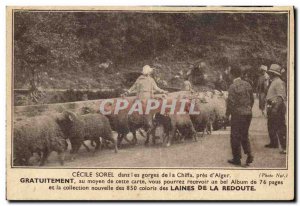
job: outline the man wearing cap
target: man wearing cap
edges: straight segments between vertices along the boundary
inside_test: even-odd
[[[228,119],[231,114],[231,136],[230,136],[233,159],[228,160],[229,163],[235,165],[241,165],[241,145],[247,157],[246,162],[247,166],[248,165],[253,162],[253,156],[251,150],[249,138],[248,134],[250,125],[252,118],[252,109],[254,102],[253,91],[251,85],[247,82],[241,79],[241,69],[237,67],[232,67],[230,73],[233,78],[233,82],[230,86],[228,90],[228,94],[226,115]]]
[[[142,100],[143,100],[155,97],[154,96],[154,92],[165,93],[167,93],[167,91],[165,91],[159,88],[156,83],[154,79],[150,76],[154,70],[148,65],[143,66],[142,75],[138,77],[138,78],[134,84],[129,90],[125,92],[125,96],[126,95],[130,93],[135,92],[137,93],[137,97]]]
[[[278,139],[282,149],[281,153],[284,154],[286,153],[286,123],[285,119],[286,109],[285,103],[286,97],[286,92],[285,83],[281,79],[281,67],[277,64],[272,64],[267,72],[269,73],[271,83],[267,93],[266,99],[267,103],[268,130],[269,134],[270,142],[269,144],[265,145],[265,147],[270,148],[278,148]]]
[[[258,80],[257,89],[257,93],[259,100],[259,108],[261,111],[263,116],[265,116],[265,112],[264,114],[266,101],[266,95],[268,90],[269,80],[269,75],[267,73],[267,66],[263,65],[261,65],[260,69],[262,73]]]

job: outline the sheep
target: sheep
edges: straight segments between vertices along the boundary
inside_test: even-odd
[[[149,115],[140,115],[136,113],[129,115],[128,114],[126,110],[122,111],[121,111],[117,114],[112,114],[107,116],[110,122],[112,129],[118,133],[118,138],[117,136],[118,141],[118,145],[119,147],[121,143],[123,139],[124,139],[134,145],[137,143],[136,131],[140,131],[139,132],[143,137],[144,135],[140,129],[142,129],[147,132],[147,137],[151,128],[152,120],[151,114]],[[133,135],[133,138],[131,142],[127,137],[127,135],[130,131]],[[145,144],[149,143],[146,140]]]
[[[116,154],[118,150],[115,140],[113,139],[112,130],[108,119],[104,115],[100,114],[95,114],[77,115],[74,113],[69,111],[65,111],[57,118],[57,122],[60,127],[65,135],[70,140],[72,147],[72,152],[73,154],[72,159],[74,159],[80,147],[85,140],[90,140],[96,142],[95,152],[100,148],[100,137],[113,143],[115,148]]]
[[[194,114],[190,115],[190,117],[193,123],[194,127],[197,132],[203,132],[202,136],[203,138],[205,132],[207,132],[207,134],[211,134],[212,130],[212,128],[216,129],[215,125],[221,124],[224,119],[225,115],[226,106],[225,101],[222,102],[224,99],[222,95],[224,93],[219,93],[208,91],[204,92],[202,92],[196,93],[192,96],[189,97],[190,101],[195,100],[195,109],[196,111],[200,111],[200,114]]]
[[[40,166],[44,165],[49,155],[52,151],[56,151],[59,156],[59,160],[62,166],[64,163],[64,152],[67,148],[67,143],[63,134],[60,128],[56,123],[54,118],[47,116],[41,116],[37,117],[29,118],[28,119],[14,123],[13,138],[14,166],[25,166],[30,165],[29,160],[36,152],[40,157]]]
[[[222,92],[216,91],[212,92],[208,91],[207,92],[198,94],[194,97],[192,97],[197,99],[197,103],[196,106],[199,107],[200,112],[200,116],[190,116],[193,121],[196,130],[199,131],[203,131],[202,137],[204,135],[205,129],[209,135],[210,134],[212,129],[217,130],[221,128],[219,127],[224,127],[226,130],[226,92]]]
[[[147,138],[145,142],[146,146],[148,143],[148,138],[150,134],[152,131],[152,121],[153,111],[149,114],[138,114],[138,112],[133,112],[132,114],[128,114],[130,108],[135,100],[128,100],[129,104],[129,106],[125,109],[121,110],[116,114],[113,113],[111,114],[106,115],[110,122],[112,129],[118,133],[118,145],[119,147],[121,143],[123,139],[124,139],[134,145],[137,143],[136,131],[139,131],[142,136],[144,136],[141,132],[140,128],[147,132],[146,133]],[[115,111],[116,104],[112,104],[105,108],[111,111]],[[133,135],[133,137],[132,141],[128,140],[127,135],[130,131]]]
[[[211,104],[214,110],[215,115],[215,119],[213,123],[213,129],[216,130],[220,129],[222,126],[225,130],[226,128],[226,123],[227,125],[226,118],[226,113],[227,97],[226,93],[220,92],[218,94],[214,94],[212,98],[208,100],[208,103]]]
[[[195,106],[195,109],[196,107],[197,111],[200,111],[200,114],[190,115],[191,120],[196,131],[199,132],[203,132],[202,134],[202,138],[203,137],[206,130],[207,134],[211,134],[211,130],[213,122],[215,121],[215,117],[214,108],[212,107],[207,103],[203,103],[197,102]]]
[[[124,139],[128,142],[134,145],[137,142],[136,135],[135,135],[133,140],[131,141],[127,138],[127,134],[130,132],[134,133],[136,131],[130,131],[129,126],[128,119],[128,115],[126,111],[121,110],[118,114],[114,114],[106,115],[106,116],[109,120],[112,130],[117,132],[118,134],[117,140],[118,148],[120,145],[122,140]],[[82,107],[80,113],[84,115],[85,114],[91,113],[95,113],[97,112],[88,107]],[[91,141],[91,145],[94,146],[94,141]],[[113,105],[108,105],[111,106]]]
[[[158,112],[153,116],[153,121],[154,127],[157,127],[162,126],[165,134],[163,138],[163,144],[167,147],[169,147],[176,136],[177,131],[181,134],[194,139],[194,141],[197,141],[197,136],[192,122],[190,118],[189,114],[161,114]],[[155,137],[153,137],[153,144],[155,144]]]
[[[116,131],[118,134],[117,139],[117,143],[118,147],[120,147],[121,141],[124,139],[129,142],[133,144],[135,143],[130,141],[127,138],[127,134],[130,132],[128,122],[128,114],[122,111],[117,114],[106,115],[106,116],[109,120],[112,130]]]

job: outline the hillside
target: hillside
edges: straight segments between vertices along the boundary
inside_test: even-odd
[[[15,12],[14,21],[14,68],[15,76],[14,83],[15,88],[29,88],[32,82],[45,89],[108,89],[128,87],[124,79],[124,75],[129,72],[140,72],[143,65],[148,64],[157,68],[156,75],[172,86],[172,78],[181,71],[185,72],[201,62],[205,62],[207,67],[206,71],[211,81],[215,79],[218,73],[223,71],[231,65],[237,65],[255,72],[260,64],[280,63],[285,68],[287,63],[287,14],[272,14],[264,13],[256,14],[238,13],[234,14],[198,13],[150,13],[124,12],[120,13],[94,12]]]

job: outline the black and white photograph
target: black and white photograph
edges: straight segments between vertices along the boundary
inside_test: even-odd
[[[7,122],[6,156],[7,160],[7,198],[15,200],[294,200],[294,160],[295,156],[294,117],[294,7],[134,7],[126,6],[112,7],[34,7],[7,7]]]
[[[13,105],[12,166],[81,167],[219,167],[287,168],[287,118],[289,114],[287,108],[287,93],[289,65],[288,58],[288,14],[280,12],[245,13],[199,12],[103,11],[29,11],[15,10],[13,14],[13,74],[12,79]],[[192,106],[184,105],[185,111],[194,109],[194,113],[176,114],[182,105],[177,104],[174,113],[169,107],[182,100],[186,100]],[[101,112],[101,101],[108,111]],[[116,111],[109,112],[109,106]],[[139,113],[139,105],[144,111]],[[141,104],[135,104],[137,99]],[[165,105],[166,111],[161,111]]]

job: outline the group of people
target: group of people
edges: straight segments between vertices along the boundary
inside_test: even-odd
[[[227,118],[231,117],[231,146],[233,158],[227,161],[231,164],[236,165],[241,165],[241,147],[243,148],[244,152],[247,156],[246,163],[247,165],[251,164],[254,160],[249,139],[249,129],[252,118],[252,109],[254,101],[253,89],[249,82],[242,79],[242,70],[238,67],[231,67],[230,74],[232,76],[233,82],[229,87],[226,114]],[[270,143],[264,146],[267,148],[279,148],[279,143],[281,147],[281,154],[286,154],[286,123],[285,119],[286,111],[286,90],[284,81],[281,79],[282,69],[278,64],[272,64],[269,69],[263,65],[261,66],[262,76],[259,78],[257,91],[259,99],[259,107],[264,115],[265,106],[267,110],[267,121]],[[153,72],[153,68],[148,65],[143,67],[142,74],[136,81],[132,87],[126,91],[124,95],[128,95],[129,93],[136,92],[139,99],[144,100],[154,97],[154,92],[167,94],[168,92],[158,87],[155,81],[151,76]],[[186,77],[182,90],[193,92],[192,85]]]
[[[241,79],[241,69],[237,67],[233,67],[230,72],[233,78],[233,82],[230,86],[228,90],[227,110],[226,113],[227,117],[231,116],[231,145],[233,158],[227,161],[234,165],[241,165],[241,147],[243,148],[244,152],[247,156],[246,163],[247,165],[251,164],[254,160],[249,139],[249,128],[252,117],[252,109],[254,102],[253,90],[251,85],[246,81]],[[284,81],[281,79],[282,69],[278,64],[272,64],[268,70],[266,66],[262,66],[263,75],[259,80],[259,86],[258,90],[259,100],[259,106],[264,115],[265,104],[267,111],[267,123],[270,143],[264,146],[267,148],[279,148],[279,143],[281,147],[280,154],[286,154],[286,138],[287,134],[285,117],[286,111],[286,90]]]

